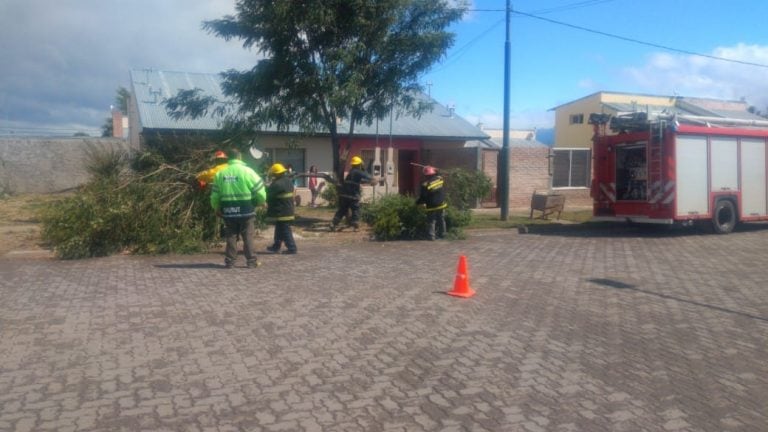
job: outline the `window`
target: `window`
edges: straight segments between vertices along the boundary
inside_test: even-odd
[[[268,150],[271,164],[278,162],[282,164],[287,168],[291,165],[294,173],[300,173],[304,172],[308,169],[305,165],[305,149],[299,148],[269,148]],[[306,178],[298,178],[294,182],[295,186],[306,187]]]
[[[574,114],[570,115],[570,124],[583,124],[584,122],[584,114]]]
[[[554,149],[553,187],[557,188],[574,187],[588,187],[591,176],[591,149]]]

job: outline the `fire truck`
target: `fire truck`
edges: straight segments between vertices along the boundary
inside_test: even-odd
[[[715,233],[730,233],[739,222],[768,220],[767,151],[768,121],[695,116],[676,114],[651,114],[638,112],[624,115],[592,114],[589,120],[594,129],[592,197],[594,220],[624,221],[637,223],[680,224],[688,225],[699,222],[710,224]]]

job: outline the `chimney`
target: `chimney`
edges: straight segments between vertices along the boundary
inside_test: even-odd
[[[119,138],[123,138],[123,121],[122,112],[118,109],[112,109],[112,115],[113,137]]]

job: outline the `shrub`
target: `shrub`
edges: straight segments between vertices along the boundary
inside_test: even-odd
[[[338,203],[337,189],[334,183],[329,182],[325,182],[325,186],[320,193],[320,197],[327,202],[328,206],[332,208],[337,207]]]
[[[125,151],[112,148],[108,149],[101,147],[89,146],[85,151],[85,169],[93,177],[97,179],[104,178],[115,178],[121,175],[127,166],[127,162],[129,158],[129,153]]]
[[[424,210],[417,205],[414,198],[397,194],[391,194],[383,197],[375,202],[363,205],[361,219],[373,228],[373,233],[378,240],[415,239],[423,237],[426,227],[426,215]]]
[[[482,171],[469,171],[458,168],[455,169],[445,170],[443,174],[448,201],[451,205],[460,210],[467,210],[475,207],[479,198],[486,196],[492,191],[492,182]]]

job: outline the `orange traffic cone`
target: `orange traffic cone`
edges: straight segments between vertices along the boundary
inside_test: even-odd
[[[450,294],[449,295],[467,298],[474,295],[475,291],[470,288],[467,267],[466,258],[463,254],[459,259],[456,277],[455,276],[454,289],[446,294]]]

